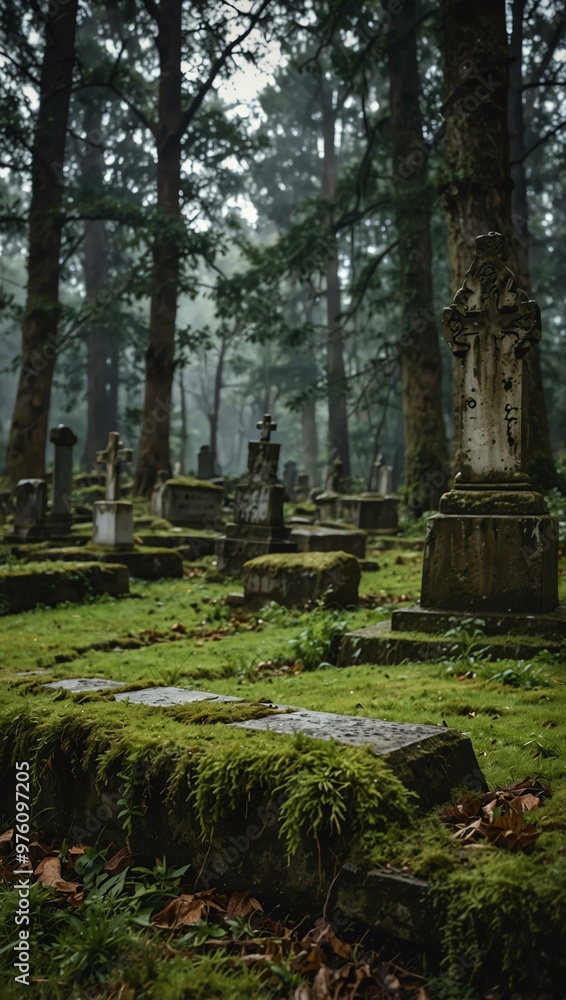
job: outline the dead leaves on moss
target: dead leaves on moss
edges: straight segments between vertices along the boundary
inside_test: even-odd
[[[525,850],[531,847],[538,836],[538,831],[533,824],[524,822],[524,814],[539,806],[544,798],[550,797],[546,787],[527,777],[509,786],[487,793],[479,797],[464,795],[455,806],[448,807],[441,812],[440,819],[454,828],[452,836],[463,847],[476,847],[486,841],[513,851]]]

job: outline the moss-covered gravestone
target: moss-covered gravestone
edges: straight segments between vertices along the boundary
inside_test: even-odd
[[[323,598],[327,604],[345,607],[358,603],[358,590],[360,579],[360,564],[355,556],[342,552],[308,552],[310,553],[273,554],[254,558],[243,565],[243,577],[246,602],[261,605],[273,601],[288,607],[301,606]]]
[[[558,523],[549,514],[543,496],[533,488],[527,473],[528,439],[528,398],[524,358],[542,334],[538,304],[528,299],[505,264],[506,251],[503,238],[495,232],[477,238],[475,258],[451,306],[443,313],[443,336],[460,364],[460,385],[458,470],[452,488],[440,498],[440,512],[429,520],[425,544],[420,605],[392,613],[391,631],[441,632],[473,615],[481,616],[486,634],[522,633],[566,636],[566,607],[558,605]],[[374,644],[376,627],[356,633],[360,645]]]
[[[151,510],[156,518],[162,518],[176,526],[214,527],[221,517],[224,492],[221,487],[210,482],[188,477],[169,478],[166,474],[154,487],[151,500]]]
[[[257,426],[260,431],[260,441],[249,441],[248,452],[248,470],[236,488],[234,512],[234,523],[227,525],[226,535],[216,540],[216,552],[219,572],[238,575],[247,560],[272,553],[291,553],[296,551],[296,544],[290,540],[290,532],[284,523],[284,487],[277,479],[280,444],[271,441],[271,431],[276,430],[276,424],[272,423],[270,414],[265,414],[262,422],[258,422]]]

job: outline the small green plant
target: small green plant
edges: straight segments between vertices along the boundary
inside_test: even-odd
[[[313,670],[323,666],[330,666],[336,654],[338,643],[348,627],[348,623],[343,612],[325,607],[323,597],[317,601],[315,609],[302,614],[299,620],[304,626],[296,639],[289,640],[289,645],[294,647],[296,659],[301,661],[305,670]]]
[[[450,655],[445,660],[448,670],[458,669],[463,670],[470,669],[488,657],[489,653],[489,647],[479,647],[479,642],[485,638],[485,621],[481,619],[472,617],[460,620],[452,616],[448,621],[455,624],[444,633],[445,638],[457,640],[449,651]]]
[[[543,666],[537,666],[532,662],[526,662],[523,660],[518,660],[514,665],[506,668],[493,674],[486,679],[491,682],[496,682],[513,687],[529,689],[537,687],[550,687],[552,683]]]

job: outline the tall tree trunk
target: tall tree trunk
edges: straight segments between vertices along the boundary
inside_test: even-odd
[[[395,202],[399,249],[403,319],[400,357],[405,445],[405,470],[404,489],[405,501],[411,514],[418,518],[426,509],[435,508],[446,485],[448,454],[441,399],[441,359],[433,296],[430,227],[431,199],[427,184],[427,157],[423,149],[423,130],[419,99],[420,92],[415,27],[415,2],[407,4],[392,21],[388,35],[392,148],[395,177]]]
[[[227,334],[223,333],[215,374],[212,411],[210,418],[210,445],[213,461],[213,465],[215,473],[218,459],[218,432],[221,401],[221,396],[223,385],[223,377],[224,365],[228,344]]]
[[[153,248],[152,287],[148,346],[145,357],[146,374],[143,416],[134,491],[139,495],[149,495],[159,470],[171,469],[169,443],[170,418],[174,369],[175,329],[179,272],[180,204],[181,132],[181,49],[182,35],[181,26],[182,0],[161,0],[157,13],[157,45],[160,69],[158,105],[159,119],[157,131],[157,209],[158,221]]]
[[[183,368],[179,368],[179,390],[180,398],[181,428],[180,437],[181,441],[180,454],[179,460],[181,469],[181,475],[185,475],[187,471],[187,457],[188,429],[187,410],[185,390]]]
[[[342,462],[344,478],[351,475],[347,411],[347,394],[344,358],[344,343],[340,317],[341,311],[341,294],[338,268],[339,267],[337,245],[326,263],[327,337],[327,367],[329,422],[329,459],[338,456]],[[333,206],[336,190],[338,167],[335,140],[336,115],[332,103],[331,95],[322,95],[323,159],[322,195],[327,204],[326,223],[330,239],[332,234],[333,216]]]
[[[40,79],[39,106],[35,127],[32,151],[27,297],[22,324],[22,362],[6,455],[5,474],[13,484],[23,477],[43,477],[51,390],[56,352],[59,310],[59,262],[63,219],[61,213],[63,186],[62,182],[66,132],[75,53],[74,47],[78,0],[71,0],[64,6],[54,5],[47,13],[45,47]]]
[[[308,401],[302,411],[302,433],[303,451],[304,459],[303,463],[305,471],[308,473],[311,487],[318,485],[318,432],[316,420],[316,401],[313,399]]]
[[[87,429],[85,449],[85,462],[87,467],[96,462],[96,452],[106,447],[109,432],[117,429],[111,418],[109,402],[108,340],[109,336],[105,319],[99,320],[95,317],[89,325],[87,336]],[[85,222],[84,262],[85,286],[87,299],[95,301],[98,293],[106,286],[108,279],[108,266],[105,224],[103,219],[92,219]],[[88,153],[81,160],[82,181],[86,192],[90,194],[99,193],[103,185],[103,150],[101,142],[101,112],[93,105],[89,104],[85,109],[83,128],[88,141]]]
[[[513,0],[512,13],[512,30],[509,47],[510,64],[509,69],[509,124],[511,175],[513,183],[511,208],[515,234],[516,275],[519,286],[530,294],[531,284],[529,265],[529,241],[527,187],[526,173],[522,157],[524,153],[523,80],[522,68],[523,56],[523,27],[525,0]],[[560,480],[552,453],[542,378],[539,346],[535,344],[526,358],[529,369],[529,473],[534,484],[543,490],[564,485]]]

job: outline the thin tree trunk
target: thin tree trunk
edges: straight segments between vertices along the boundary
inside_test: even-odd
[[[187,468],[187,456],[188,428],[187,411],[184,380],[184,375],[183,368],[179,368],[179,386],[180,400],[181,422],[181,432],[180,436],[181,440],[180,457],[181,475],[186,474]]]
[[[181,49],[182,35],[181,26],[182,0],[160,0],[157,21],[158,31],[157,42],[160,70],[158,103],[159,121],[157,136],[157,206],[158,226],[154,239],[149,335],[149,342],[145,357],[146,374],[142,429],[139,446],[135,490],[138,495],[148,495],[153,486],[159,470],[171,469],[169,439],[172,392],[179,265],[181,135]]]
[[[313,399],[307,402],[302,412],[302,434],[304,459],[303,463],[305,470],[308,474],[311,487],[318,485],[318,430],[316,420],[316,401]]]
[[[218,454],[218,432],[221,401],[221,396],[223,385],[223,376],[224,364],[228,345],[227,336],[225,333],[222,338],[215,374],[212,412],[210,419],[210,445],[213,461],[213,467],[216,472]]]
[[[105,322],[93,318],[87,333],[87,429],[85,449],[85,463],[87,467],[96,462],[96,452],[106,446],[109,431],[118,429],[112,422],[109,407],[107,351],[108,345],[108,332]],[[107,245],[104,219],[92,219],[85,222],[84,263],[86,294],[88,300],[95,300],[98,293],[106,286],[108,279]],[[103,179],[103,151],[101,142],[96,143],[91,137],[101,136],[101,114],[99,109],[89,104],[85,109],[83,126],[85,135],[89,141],[88,151],[81,161],[81,171],[84,188],[90,194],[101,190]]]
[[[529,263],[529,241],[527,187],[526,172],[522,158],[524,151],[523,82],[522,68],[523,54],[523,25],[525,0],[513,0],[512,13],[512,30],[509,48],[510,63],[509,70],[509,125],[511,172],[513,183],[511,208],[515,234],[516,276],[520,287],[530,294],[531,286]],[[560,480],[552,453],[542,377],[539,347],[535,344],[527,356],[529,372],[529,473],[534,484],[544,491],[555,486],[564,485]]]
[[[337,245],[326,265],[327,337],[327,365],[329,424],[329,460],[339,457],[342,462],[344,478],[348,478],[351,474],[347,411],[347,394],[344,358],[344,343],[340,317],[341,311],[341,294],[338,268],[339,266]],[[322,195],[327,204],[326,221],[328,233],[332,235],[333,215],[333,203],[335,198],[338,166],[335,142],[335,132],[336,118],[330,95],[322,97],[322,121],[324,150],[322,188]]]
[[[392,147],[394,169],[396,217],[398,234],[403,320],[400,352],[405,448],[404,500],[411,514],[418,518],[426,509],[437,508],[439,499],[447,484],[448,453],[442,408],[441,387],[442,367],[433,296],[430,227],[431,199],[427,184],[427,157],[423,149],[423,136],[415,27],[415,3],[408,3],[392,21],[388,37]],[[401,164],[408,164],[410,169],[401,169]]]
[[[39,106],[35,127],[32,153],[27,296],[22,325],[22,362],[6,455],[5,475],[13,484],[23,477],[43,477],[51,390],[56,352],[59,311],[59,263],[62,227],[63,168],[66,132],[75,53],[74,48],[78,0],[71,0],[64,6],[54,5],[47,14],[45,47],[40,80]]]

